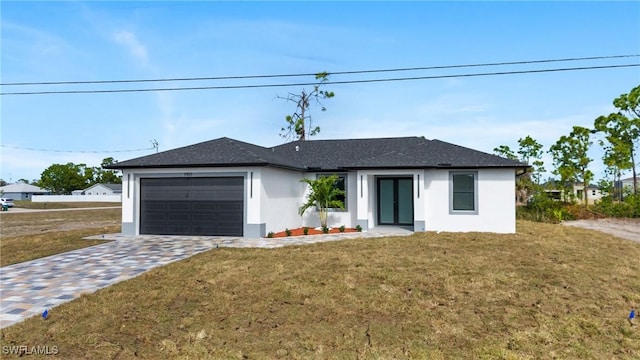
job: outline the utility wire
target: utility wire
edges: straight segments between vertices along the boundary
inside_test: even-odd
[[[620,65],[611,65],[580,67],[528,70],[482,73],[460,74],[410,77],[356,80],[334,81],[323,82],[323,84],[328,85],[368,83],[419,80],[472,77],[509,75],[537,73],[558,72],[588,70],[617,68],[638,67],[640,64],[624,64]],[[288,83],[284,84],[266,84],[244,85],[213,86],[191,87],[157,88],[129,89],[95,90],[77,90],[55,91],[8,92],[0,93],[1,96],[10,95],[34,95],[57,94],[85,94],[108,93],[124,93],[143,92],[166,91],[208,90],[237,89],[264,88],[302,86],[310,86],[317,85],[317,83]]]
[[[131,152],[146,151],[156,149],[158,148],[156,146],[149,148],[134,149],[122,150],[111,150],[89,151],[84,151],[62,150],[40,149],[36,148],[1,145],[0,147],[7,148],[23,150],[36,151],[45,152],[68,153],[114,153]]]
[[[447,65],[423,67],[397,68],[366,70],[331,72],[326,73],[329,75],[343,75],[394,72],[433,70],[460,68],[485,67],[494,66],[518,65],[548,63],[592,60],[615,59],[636,57],[640,57],[638,54],[625,55],[601,56],[536,60],[509,62]],[[112,80],[78,81],[35,82],[24,82],[0,83],[0,86],[48,85],[63,85],[96,84],[129,83],[162,82],[188,81],[227,80],[277,78],[315,76],[318,73],[299,73],[297,74],[282,74],[260,75],[229,76],[209,77],[170,78],[150,79]]]

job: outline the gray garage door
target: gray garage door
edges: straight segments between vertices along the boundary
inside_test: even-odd
[[[179,235],[243,236],[243,214],[244,182],[243,177],[218,177],[214,178],[141,178],[141,213],[140,234]]]

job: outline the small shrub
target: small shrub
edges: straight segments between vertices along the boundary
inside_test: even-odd
[[[287,227],[285,230],[285,233],[287,237],[291,236],[292,233],[291,230],[290,231]]]
[[[362,229],[361,225],[358,224],[355,229],[356,229],[357,232],[362,232],[363,229]]]
[[[558,222],[561,222],[563,220],[563,216],[564,212],[563,209],[553,209],[552,211],[554,215],[554,216]]]
[[[552,199],[544,192],[538,192],[531,197],[526,206],[518,206],[516,209],[516,218],[519,219],[541,222],[557,223],[563,220],[567,220],[572,219],[572,215],[566,210],[562,202]]]
[[[339,232],[343,233],[344,231],[345,233],[345,226],[343,225],[339,227]]]
[[[273,238],[275,234],[273,233],[275,232],[270,232],[267,234],[267,238]]]
[[[304,235],[308,235],[309,229],[309,227],[303,227],[303,233]]]
[[[323,226],[322,228],[322,232],[325,234],[328,234],[329,232],[329,228],[327,226]]]

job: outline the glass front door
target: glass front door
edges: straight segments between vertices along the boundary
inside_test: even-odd
[[[378,200],[378,224],[383,225],[413,225],[413,182],[412,178],[377,178]]]

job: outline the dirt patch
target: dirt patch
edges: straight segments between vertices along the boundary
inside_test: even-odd
[[[562,222],[562,225],[579,227],[603,232],[622,238],[635,241],[640,242],[640,219],[629,219],[607,218],[605,219],[579,220]]]

